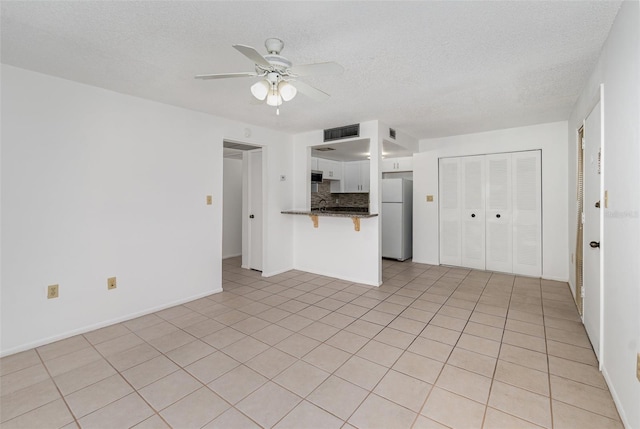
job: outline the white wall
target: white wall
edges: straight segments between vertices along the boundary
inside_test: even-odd
[[[568,261],[566,233],[567,217],[567,158],[566,121],[545,124],[433,139],[420,140],[420,153],[414,155],[413,161],[414,199],[414,217],[413,262],[439,264],[438,217],[438,158],[443,157],[460,156],[542,149],[542,205],[543,227],[542,235],[543,253],[543,278],[564,281],[568,281]],[[426,202],[426,195],[434,195],[434,202]]]
[[[224,158],[223,167],[223,216],[222,249],[222,259],[241,255],[242,249],[242,159]]]
[[[378,286],[381,284],[381,254],[379,236],[379,217],[361,219],[361,230],[357,233],[350,218],[319,217],[319,226],[317,230],[308,216],[300,215],[281,215],[294,221],[294,267],[297,269],[360,283]],[[295,135],[293,148],[294,188],[293,206],[289,209],[310,210],[310,147],[323,144],[323,130],[316,130],[311,132]],[[379,213],[379,180],[381,176],[380,161],[381,141],[377,121],[370,121],[360,124],[360,139],[369,137],[371,158],[370,169],[370,213]]]
[[[206,115],[8,66],[2,66],[2,189],[1,353],[5,355],[219,291],[221,287],[223,167],[222,144],[224,139],[264,144],[268,149],[265,186],[271,199],[264,212],[271,228],[265,235],[266,245],[265,272],[285,271],[293,266],[292,243],[282,238],[291,234],[292,223],[278,212],[291,206],[291,185],[279,180],[279,174],[291,174],[291,136]],[[60,298],[46,300],[46,285],[59,283]],[[106,290],[106,278],[117,275],[118,289]],[[206,195],[213,195],[213,206],[205,205]]]
[[[640,428],[640,382],[636,377],[636,356],[640,349],[640,214],[640,2],[635,0],[624,2],[604,46],[596,68],[590,77],[570,116],[568,129],[569,185],[568,211],[569,253],[575,251],[576,212],[575,197],[577,152],[576,143],[577,130],[592,108],[602,82],[604,88],[602,100],[604,108],[604,136],[602,164],[604,187],[608,192],[608,207],[604,209],[604,230],[601,239],[601,252],[603,256],[603,347],[601,355],[602,369],[623,421],[628,428]],[[576,283],[572,264],[572,286]]]

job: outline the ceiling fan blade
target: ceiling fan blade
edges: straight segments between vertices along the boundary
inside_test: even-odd
[[[340,64],[333,62],[322,62],[324,63],[319,63],[299,65],[291,67],[290,71],[294,74],[298,76],[319,75],[337,75],[343,73],[344,69]]]
[[[254,48],[249,46],[239,45],[232,45],[234,48],[251,60],[256,64],[265,67],[271,67],[271,64]]]
[[[308,84],[301,81],[296,81],[292,83],[298,91],[311,98],[317,101],[325,101],[330,98],[330,95]]]
[[[218,74],[196,75],[195,78],[198,79],[220,79],[226,78],[249,77],[254,77],[259,75],[254,72],[241,72],[239,73],[228,73]]]

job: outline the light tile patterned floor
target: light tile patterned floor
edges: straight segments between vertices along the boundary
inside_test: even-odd
[[[238,257],[223,262],[224,292],[1,359],[1,428],[252,428],[532,428],[622,428],[619,417],[565,283],[404,262],[384,261],[384,286],[373,288],[297,271],[263,279],[257,272],[240,269]]]

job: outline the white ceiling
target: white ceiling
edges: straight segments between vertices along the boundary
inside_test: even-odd
[[[460,1],[329,2],[107,1],[1,1],[1,59],[3,63],[240,121],[289,132],[328,128],[376,119],[420,139],[568,119],[569,112],[590,73],[620,5],[620,1]],[[230,46],[235,43],[253,46],[263,54],[265,38],[278,37],[286,42],[282,54],[296,64],[336,61],[345,67],[343,75],[308,78],[304,80],[333,96],[325,103],[314,102],[301,94],[281,107],[280,117],[271,106],[251,104],[251,78],[203,81],[192,78],[195,74],[252,71],[254,64]]]

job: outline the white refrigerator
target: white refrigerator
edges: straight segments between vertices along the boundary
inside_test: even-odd
[[[412,257],[412,204],[413,200],[412,181],[404,178],[390,178],[386,179],[382,179],[382,211],[381,215],[382,231],[382,257],[387,258],[395,259],[403,261]]]

